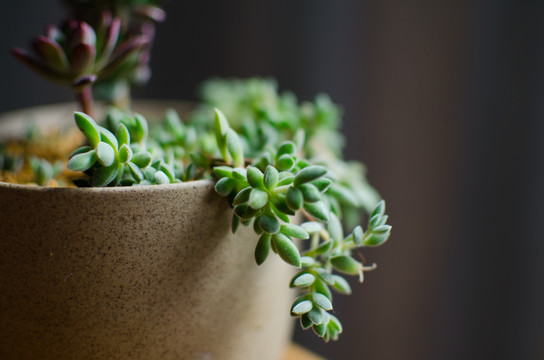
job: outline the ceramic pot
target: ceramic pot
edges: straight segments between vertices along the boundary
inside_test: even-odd
[[[183,184],[117,188],[50,188],[0,183],[0,359],[56,359],[166,359],[277,360],[283,352],[292,331],[288,310],[294,295],[287,286],[293,269],[273,256],[262,267],[255,264],[253,253],[257,239],[250,229],[244,228],[232,236],[230,228],[232,211],[224,199],[214,193],[212,181],[197,181]],[[0,121],[0,135],[5,136],[24,129],[20,119],[34,119],[33,113],[52,115],[51,121],[61,118],[72,121],[70,106],[12,114]],[[48,118],[40,123],[48,124]]]

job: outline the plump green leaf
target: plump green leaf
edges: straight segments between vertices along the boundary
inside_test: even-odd
[[[155,183],[158,184],[168,184],[170,183],[170,179],[169,178],[164,172],[159,170],[160,171],[155,172],[154,177],[155,175]]]
[[[236,233],[237,230],[241,221],[239,217],[234,214],[233,213],[231,224],[231,229],[233,234]]]
[[[326,192],[329,187],[332,184],[332,180],[328,178],[324,177],[320,177],[320,178],[314,180],[310,183],[313,185],[321,192]]]
[[[359,274],[362,268],[362,264],[354,259],[350,256],[344,255],[340,255],[331,258],[330,261],[333,267],[340,272],[352,275],[356,275]]]
[[[300,317],[300,319],[301,327],[306,330],[307,329],[313,325],[313,323],[307,315],[308,314],[305,314]]]
[[[116,157],[115,151],[112,147],[112,146],[105,142],[100,141],[97,146],[96,149],[97,158],[101,165],[105,167],[111,166],[115,160],[115,155]]]
[[[135,164],[132,162],[128,162],[127,165],[129,169],[131,174],[136,182],[139,183],[143,180],[145,176],[141,169]]]
[[[244,181],[245,183],[247,176],[247,170],[244,168],[234,168],[234,169],[232,172],[232,178],[239,181]]]
[[[321,231],[323,229],[323,225],[321,223],[312,221],[308,221],[310,222],[305,222],[301,224],[301,227],[305,229],[307,232],[311,234],[314,233]]]
[[[242,142],[238,134],[232,129],[228,129],[227,134],[227,148],[230,155],[233,160],[233,165],[239,167],[244,166],[245,163]]]
[[[329,313],[330,319],[329,317],[329,322],[328,326],[336,330],[337,330],[338,333],[342,333],[343,332],[343,328],[340,321],[334,315],[330,315]]]
[[[121,146],[124,144],[130,145],[130,134],[128,129],[125,125],[121,123],[117,131],[117,138],[120,145]]]
[[[294,178],[294,175],[291,173],[287,171],[283,171],[279,173],[278,183],[277,186],[280,186],[289,185],[293,182]]]
[[[100,134],[98,126],[94,120],[88,115],[82,112],[75,112],[74,115],[75,121],[78,127],[85,136],[93,148],[97,146],[100,141]]]
[[[299,239],[308,239],[310,235],[308,233],[303,227],[293,224],[289,223],[285,223],[281,225],[281,227],[280,232],[288,236]]]
[[[119,166],[115,163],[108,167],[101,167],[97,169],[94,173],[92,177],[92,183],[94,187],[103,187],[108,185],[115,180],[119,172]]]
[[[325,296],[332,301],[332,294],[329,288],[329,285],[324,281],[323,281],[321,277],[318,277],[314,283],[314,291],[321,294]]]
[[[342,225],[340,221],[337,216],[333,213],[331,213],[329,217],[329,220],[327,224],[327,228],[333,240],[338,242],[342,240],[344,236],[343,233]]]
[[[237,205],[248,202],[250,197],[250,194],[252,190],[251,186],[246,188],[242,189],[236,196],[233,201],[233,205]]]
[[[314,301],[318,306],[327,311],[332,310],[333,307],[331,302],[328,297],[320,293],[314,293],[312,296]]]
[[[353,231],[352,234],[354,242],[358,245],[362,245],[363,243],[363,234],[364,236],[363,230],[361,226],[356,226]]]
[[[269,199],[268,193],[265,191],[261,190],[257,188],[253,188],[249,196],[249,206],[254,209],[260,209],[266,205]]]
[[[130,129],[131,131],[131,137],[133,142],[140,142],[144,141],[147,137],[148,131],[148,125],[147,121],[143,116],[139,114],[135,114],[134,117],[134,126]]]
[[[319,268],[315,269],[316,274],[318,275],[320,279],[322,279],[325,283],[329,285],[333,285],[334,283],[334,281],[331,274],[326,270],[322,268]]]
[[[288,171],[292,169],[295,164],[295,161],[291,155],[283,154],[285,155],[280,156],[277,161],[276,164],[277,169],[281,171]]]
[[[295,211],[301,208],[303,204],[303,196],[301,191],[297,188],[293,187],[289,187],[287,190],[286,195],[286,203],[289,208],[290,209],[294,211]]]
[[[138,166],[138,167],[142,169],[145,168],[151,164],[152,158],[150,153],[146,151],[144,152],[138,152],[134,154],[131,160],[131,162]]]
[[[290,141],[286,141],[281,144],[280,145],[278,149],[277,154],[278,157],[285,154],[292,155],[294,155],[296,152],[296,147],[294,143]]]
[[[325,167],[317,165],[311,165],[302,169],[295,175],[294,184],[295,186],[312,181],[326,174],[327,170]]]
[[[349,189],[345,186],[337,183],[333,183],[329,188],[327,194],[334,196],[338,200],[342,203],[348,204],[353,207],[358,207],[359,205],[357,201],[357,197],[354,193],[353,190]]]
[[[363,242],[363,245],[368,246],[376,246],[380,245],[386,241],[389,237],[390,236],[391,226],[389,225],[382,225],[378,227],[373,229],[372,230],[370,234],[371,235],[366,236]]]
[[[315,280],[315,276],[313,274],[307,273],[303,273],[299,275],[298,275],[293,278],[291,282],[290,287],[307,287],[313,284]]]
[[[319,324],[323,323],[324,319],[324,317],[323,310],[319,308],[314,308],[309,312],[307,314],[311,321],[315,324]]]
[[[125,143],[126,144],[122,144],[119,150],[119,160],[121,163],[125,163],[131,160],[133,154],[132,150],[129,145]]]
[[[386,201],[382,200],[379,202],[378,203],[370,216],[370,218],[371,218],[378,214],[383,216],[385,211],[385,202]]]
[[[304,203],[304,209],[316,220],[327,222],[329,219],[329,211],[327,207],[323,201],[317,201],[319,202],[309,203]]]
[[[270,251],[271,245],[271,235],[269,234],[263,233],[260,237],[256,247],[254,256],[257,264],[260,265],[266,260]]]
[[[68,168],[73,171],[85,171],[92,167],[97,160],[96,151],[94,149],[89,151],[72,156],[68,163]]]
[[[100,126],[99,125],[100,136],[100,140],[110,145],[115,149],[119,149],[119,145],[117,139],[113,133],[107,129]]]
[[[293,304],[291,311],[292,314],[297,315],[299,316],[307,313],[311,311],[313,307],[313,305],[312,301],[308,300],[303,300],[303,301]]]
[[[280,230],[280,222],[277,218],[277,217],[271,214],[265,213],[259,219],[259,224],[262,229],[267,233],[271,234],[275,234],[279,232]]]
[[[300,259],[301,257],[298,249],[290,238],[281,233],[276,233],[272,238],[272,242],[273,242],[279,256],[286,262],[296,267],[300,267]]]
[[[274,167],[269,165],[266,169],[264,173],[263,182],[266,189],[271,190],[275,188],[278,182],[279,175],[278,171]]]
[[[302,257],[301,258],[301,266],[304,267],[309,267],[313,266],[316,262],[312,257],[304,256]]]
[[[250,165],[247,169],[247,181],[252,188],[257,188],[264,189],[264,176],[262,172],[256,167]]]
[[[233,169],[232,167],[228,166],[217,166],[213,168],[213,170],[215,174],[218,178],[229,177],[229,178],[232,177]]]
[[[222,196],[228,196],[234,189],[236,185],[236,184],[235,180],[228,178],[220,178],[215,185],[215,189],[218,194]]]
[[[234,213],[244,221],[250,221],[252,217],[254,217],[258,211],[258,210],[253,209],[246,203],[234,206]]]
[[[297,187],[302,192],[304,199],[305,202],[315,202],[321,200],[321,194],[319,190],[315,186],[310,183],[304,183],[306,184],[302,184]]]
[[[321,337],[325,337],[326,335],[326,330],[327,330],[325,322],[324,321],[319,324],[314,324],[312,327],[313,330],[315,334]]]
[[[334,281],[333,288],[333,289],[342,294],[349,295],[353,292],[352,291],[351,287],[347,281],[341,276],[337,275],[332,275]]]
[[[215,113],[215,132],[217,144],[222,156],[225,161],[228,161],[227,138],[227,132],[230,127],[226,118],[224,114],[218,109],[214,109]]]

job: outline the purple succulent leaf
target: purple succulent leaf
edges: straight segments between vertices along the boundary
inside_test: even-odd
[[[120,18],[116,17],[111,22],[111,24],[104,39],[104,43],[103,48],[99,53],[98,61],[97,62],[99,68],[106,63],[107,63],[115,48],[118,42],[121,26],[121,22]]]
[[[18,48],[13,48],[11,52],[17,59],[26,65],[31,69],[40,75],[54,82],[64,84],[69,83],[70,81],[69,77],[65,74],[60,73],[55,70],[51,68],[46,64],[32,57],[29,53],[22,49]]]
[[[96,46],[96,34],[93,28],[85,22],[80,22],[76,21],[75,22],[70,21],[68,25],[73,31],[69,31],[68,42],[70,49],[74,49],[80,44],[90,45],[94,47]]]
[[[72,64],[71,70],[72,76],[79,76],[82,74],[87,74],[92,73],[94,68],[96,52],[96,48],[88,44],[80,44],[76,45],[72,51],[70,59]]]
[[[46,37],[40,36],[34,43],[34,47],[36,52],[47,65],[51,68],[61,73],[66,73],[69,67],[69,63],[65,53],[61,46],[57,43]]]
[[[126,42],[122,44],[116,49],[107,65],[103,68],[99,70],[99,74],[98,74],[100,78],[105,77],[112,73],[120,67],[129,57],[133,55],[138,51],[148,45],[150,40],[145,36],[137,36]]]
[[[146,18],[155,22],[162,22],[166,19],[166,15],[165,11],[158,7],[150,5],[140,5],[142,6],[138,6],[133,9],[133,14],[139,16]]]

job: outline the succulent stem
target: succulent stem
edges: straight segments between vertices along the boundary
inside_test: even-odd
[[[81,89],[81,90],[76,93],[82,111],[88,115],[92,117],[94,117],[93,111],[94,109],[92,92],[92,88],[90,84],[89,85],[82,88]]]

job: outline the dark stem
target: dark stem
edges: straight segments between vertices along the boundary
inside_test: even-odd
[[[93,101],[92,90],[91,85],[90,85],[83,87],[77,94],[78,100],[80,104],[80,106],[83,112],[92,117],[94,117],[93,110],[94,110]]]

